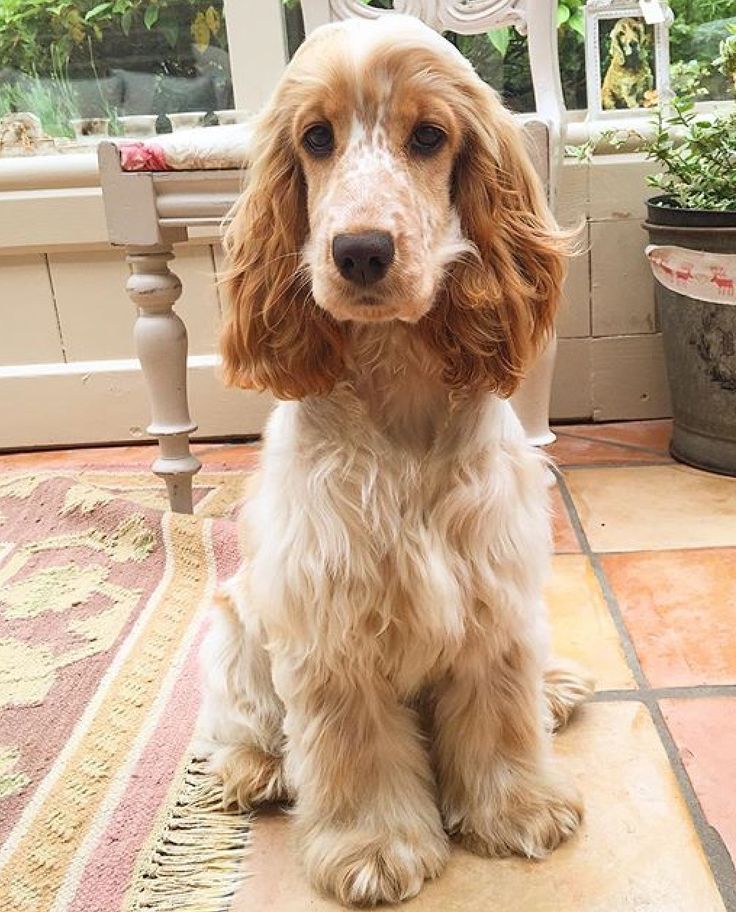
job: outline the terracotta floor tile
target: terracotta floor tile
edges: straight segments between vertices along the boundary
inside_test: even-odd
[[[581,549],[576,534],[571,522],[568,511],[558,486],[554,486],[551,497],[553,514],[552,513],[554,547],[555,553],[578,553]]]
[[[486,860],[456,849],[445,873],[401,909],[412,912],[645,912],[723,912],[724,908],[660,741],[646,708],[638,703],[589,705],[578,720],[559,739],[559,748],[585,796],[586,818],[581,833],[541,863],[515,859]],[[314,893],[305,880],[287,819],[278,815],[256,819],[253,845],[247,864],[252,874],[234,900],[232,912],[333,912],[343,907]]]
[[[618,422],[614,423],[561,426],[554,429],[558,433],[575,436],[593,438],[599,440],[643,447],[657,451],[663,455],[667,454],[672,431],[672,419],[662,420]]]
[[[657,687],[736,683],[736,549],[712,549],[609,555],[601,557],[602,566],[618,602],[644,671],[651,685]]]
[[[597,440],[590,440],[569,434],[558,429],[558,439],[552,444],[545,447],[545,451],[561,466],[590,465],[619,465],[649,463],[660,463],[668,459],[666,454],[641,449],[637,449]]]
[[[141,444],[133,446],[116,446],[89,448],[77,448],[0,454],[0,470],[9,469],[75,468],[82,467],[116,468],[120,467],[139,468],[148,468],[157,456],[157,445]],[[251,468],[258,455],[260,445],[252,443],[237,444],[219,443],[193,443],[192,450],[206,468],[213,471],[228,467]]]
[[[736,696],[723,698],[671,699],[661,701],[662,710],[704,812],[710,824],[719,832],[729,851],[732,858],[736,862],[736,791],[733,778],[736,767]]]
[[[598,690],[634,688],[636,685],[623,653],[617,632],[609,613],[599,585],[589,561],[585,555],[567,554],[554,556],[552,578],[547,588],[546,597],[552,628],[553,654],[572,659],[592,674]]]
[[[61,450],[34,451],[0,454],[0,471],[4,469],[14,469],[29,470],[47,468],[73,468],[87,465],[100,467],[125,466],[148,466],[154,460],[156,450],[153,445],[141,445],[133,446],[61,449]]]
[[[571,469],[564,475],[591,547],[596,551],[634,551],[729,546],[736,545],[736,479],[703,472],[677,464],[662,466],[646,466],[611,468]]]

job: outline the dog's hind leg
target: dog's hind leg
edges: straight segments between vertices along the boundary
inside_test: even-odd
[[[289,800],[282,763],[284,708],[273,687],[269,655],[264,647],[258,619],[249,615],[242,594],[242,577],[235,577],[222,588],[215,599],[215,615],[202,650],[201,662],[205,684],[204,698],[199,721],[199,746],[209,758],[211,770],[222,778],[225,804],[249,808],[262,803]]]
[[[571,662],[554,658],[547,666],[544,673],[543,689],[546,703],[545,724],[548,730],[555,731],[565,727],[576,707],[590,697],[594,691],[594,683],[591,677]]]

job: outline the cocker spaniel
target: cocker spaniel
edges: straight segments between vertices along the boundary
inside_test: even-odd
[[[261,802],[291,800],[305,865],[314,885],[348,903],[395,902],[417,894],[424,880],[439,875],[448,857],[448,833],[479,854],[542,856],[572,834],[582,817],[578,794],[556,767],[551,751],[552,714],[561,722],[587,691],[587,683],[560,667],[547,671],[547,624],[541,596],[551,547],[544,459],[528,445],[508,400],[552,326],[569,238],[555,227],[514,119],[451,43],[410,17],[394,15],[375,21],[350,21],[320,28],[299,49],[259,122],[247,186],[227,233],[229,314],[222,343],[226,377],[231,384],[273,392],[280,401],[267,425],[261,473],[241,515],[242,569],[224,588],[204,656],[207,687],[200,725],[228,800],[247,808]]]
[[[649,41],[644,21],[626,17],[617,21],[610,34],[609,53],[609,61],[602,86],[601,97],[602,106],[604,110],[650,107],[657,103],[652,70],[648,59]]]

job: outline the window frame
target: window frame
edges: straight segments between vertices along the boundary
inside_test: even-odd
[[[95,149],[88,152],[1,157],[0,162],[0,249],[15,253],[24,250],[70,247],[68,237],[75,237],[74,246],[108,243]],[[286,37],[281,0],[223,0],[235,104],[238,109],[254,113],[265,102],[287,63]],[[75,225],[75,231],[70,234],[69,225]]]
[[[108,243],[97,165],[97,150],[83,153],[0,158],[0,247],[9,252],[24,250],[69,247],[69,225],[76,225],[74,246]],[[282,0],[223,0],[236,108],[256,112],[266,100],[286,65],[288,58]],[[610,120],[586,118],[587,112],[571,111],[567,112],[566,145],[580,146],[614,126]],[[640,117],[630,124],[623,120],[614,124],[617,129],[637,128],[645,137],[650,130]],[[601,153],[637,151],[634,143],[627,143],[619,149],[601,148]],[[697,108],[712,109],[714,102],[701,102]],[[733,108],[735,102],[717,102],[718,106]]]

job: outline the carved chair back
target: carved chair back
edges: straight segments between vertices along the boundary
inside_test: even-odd
[[[373,18],[401,13],[413,15],[441,33],[449,31],[464,35],[482,34],[492,29],[510,26],[527,35],[531,74],[537,115],[548,126],[548,159],[547,178],[551,201],[562,152],[561,140],[565,121],[565,109],[560,77],[557,43],[557,0],[393,0],[393,11],[368,6],[363,0],[302,0],[301,5],[307,34],[321,25],[350,17]]]

